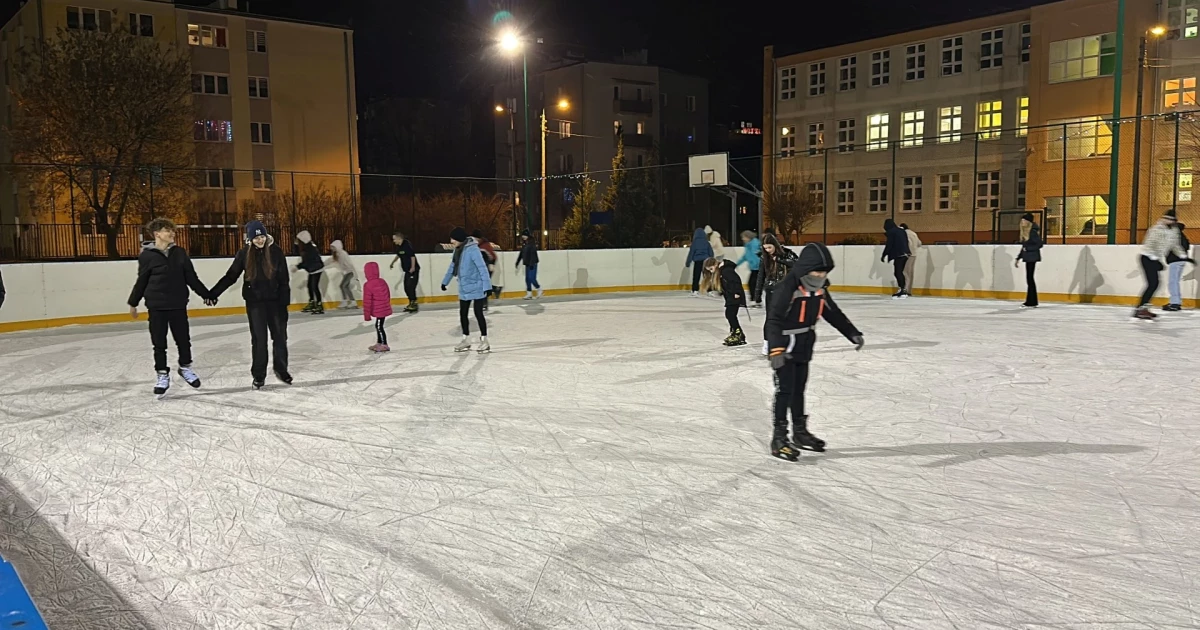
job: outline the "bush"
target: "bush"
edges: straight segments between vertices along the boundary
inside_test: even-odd
[[[880,245],[879,240],[874,235],[863,235],[852,235],[843,240],[840,244],[843,245]]]

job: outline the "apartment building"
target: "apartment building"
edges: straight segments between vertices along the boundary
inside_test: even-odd
[[[223,0],[208,8],[182,5],[166,0],[29,0],[0,30],[0,44],[5,64],[12,65],[20,52],[31,55],[37,41],[53,39],[60,30],[130,29],[134,33],[174,44],[191,56],[193,95],[198,114],[194,130],[196,173],[196,207],[204,209],[195,218],[204,223],[220,223],[242,202],[296,189],[354,190],[359,169],[354,77],[353,36],[348,28],[254,15],[239,9],[238,0]],[[50,221],[47,217],[35,216],[9,173],[0,174],[0,208],[0,223]],[[11,160],[10,151],[0,139],[0,159]],[[5,89],[2,104],[11,111],[11,96]],[[58,222],[71,220],[65,213],[58,213]]]
[[[1132,117],[1136,108],[1139,40],[1157,24],[1169,25],[1161,40],[1151,42],[1144,85],[1146,115],[1177,113],[1195,106],[1195,77],[1200,73],[1199,0],[1127,0],[1123,58],[1117,59],[1116,0],[1066,0],[1052,4],[814,51],[778,56],[767,46],[764,57],[765,151],[764,186],[802,187],[824,203],[825,213],[806,230],[835,242],[856,234],[878,234],[885,217],[908,223],[929,241],[967,242],[1006,238],[1021,211],[1045,209],[1045,235],[1066,242],[1104,242],[1108,227],[1110,202],[1116,204],[1121,243],[1131,237],[1134,124],[1122,124],[1117,199],[1110,198],[1115,70],[1122,68],[1121,116]],[[1175,125],[1162,117],[1143,123],[1139,227],[1177,201],[1158,192],[1163,186],[1162,169],[1170,188],[1174,162],[1163,163],[1163,128]]]

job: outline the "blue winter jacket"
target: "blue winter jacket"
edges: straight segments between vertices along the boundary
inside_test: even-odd
[[[693,262],[698,262],[702,263],[709,258],[714,257],[714,253],[703,228],[698,228],[694,234],[692,243],[689,252],[686,266],[690,267]]]
[[[754,238],[745,245],[742,257],[737,261],[737,265],[741,265],[742,263],[746,263],[751,271],[759,271],[761,263],[761,242],[758,238]]]
[[[483,299],[491,289],[490,275],[478,244],[474,238],[469,238],[464,245],[458,264],[460,268],[457,273],[459,299],[465,301]],[[448,286],[455,275],[455,264],[453,260],[442,281],[442,286]]]

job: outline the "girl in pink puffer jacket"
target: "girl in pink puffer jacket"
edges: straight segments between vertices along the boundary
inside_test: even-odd
[[[368,262],[364,268],[364,274],[367,281],[363,287],[363,309],[364,321],[369,321],[375,317],[375,327],[377,335],[377,343],[368,349],[377,353],[390,351],[384,327],[386,318],[393,314],[390,290],[386,281],[380,278],[379,265],[374,262]]]

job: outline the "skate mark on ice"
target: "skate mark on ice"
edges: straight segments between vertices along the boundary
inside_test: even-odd
[[[315,388],[354,383],[373,382],[384,380],[412,379],[439,376],[440,377],[455,375],[459,372],[449,371],[421,371],[419,372],[409,372],[354,376],[341,378],[306,381],[297,378],[292,385],[264,389],[263,391],[291,389],[300,389]],[[189,394],[188,398],[212,396],[249,391],[250,386],[218,389],[206,389],[200,392]]]
[[[1056,455],[1089,454],[1130,454],[1146,450],[1144,446],[1128,445],[1084,444],[1064,442],[986,442],[982,443],[944,443],[918,444],[890,447],[856,447],[831,450],[817,457],[803,458],[810,460],[824,460],[894,457],[925,457],[950,456],[938,461],[920,465],[928,468],[952,466],[969,462],[1004,457],[1040,457]]]
[[[616,383],[616,385],[630,385],[644,383],[650,381],[696,379],[709,376],[715,371],[764,363],[758,356],[745,360],[713,364],[712,362],[696,363],[639,376]]]
[[[872,344],[868,342],[862,350],[866,352],[881,350],[910,349],[921,348],[930,348],[940,345],[940,342],[922,341],[908,341],[879,344]],[[813,354],[826,354],[850,352],[854,352],[857,350],[852,346],[821,350],[816,350]]]

